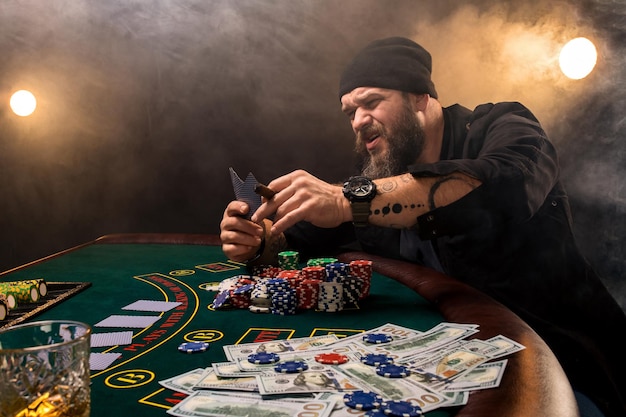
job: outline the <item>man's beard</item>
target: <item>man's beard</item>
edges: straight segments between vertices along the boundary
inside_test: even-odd
[[[407,105],[403,106],[403,110],[394,124],[388,129],[382,126],[369,126],[357,134],[356,143],[356,151],[361,158],[362,175],[375,179],[399,175],[408,171],[408,166],[415,163],[422,151],[424,145],[425,135],[415,115]],[[371,137],[373,132],[386,139],[388,143],[388,150],[371,155],[367,150],[365,142],[361,137]]]

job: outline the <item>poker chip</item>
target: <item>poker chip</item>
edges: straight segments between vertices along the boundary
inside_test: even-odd
[[[363,335],[363,341],[368,343],[377,344],[387,343],[392,341],[393,337],[387,334],[381,333],[370,333]]]
[[[295,373],[307,370],[309,366],[305,362],[301,361],[287,361],[285,362],[281,362],[277,364],[274,368],[275,371],[281,373]]]
[[[361,358],[361,362],[368,365],[373,366],[377,366],[385,364],[392,364],[394,360],[390,356],[383,354],[367,354]]]
[[[249,311],[250,311],[254,313],[258,313],[262,314],[269,313],[271,312],[271,308],[269,307],[260,306],[256,305],[251,305],[248,307]]]
[[[260,353],[253,353],[248,356],[248,362],[256,364],[269,364],[278,362],[280,359],[278,354],[274,353],[258,352]]]
[[[383,413],[380,409],[374,409],[366,412],[363,416],[364,417],[386,417],[387,415]]]
[[[375,372],[379,375],[389,378],[401,378],[410,375],[410,370],[406,367],[401,365],[389,364],[385,364],[377,367]]]
[[[185,353],[193,353],[202,352],[206,351],[209,347],[209,343],[203,342],[184,342],[186,343],[181,343],[178,347],[178,351]]]
[[[349,358],[345,355],[336,353],[322,353],[315,356],[315,360],[320,363],[325,364],[331,364],[335,365],[347,363]]]
[[[418,406],[406,401],[400,400],[392,400],[383,402],[380,409],[385,415],[393,417],[418,417],[422,416],[422,409]]]
[[[344,395],[343,400],[346,405],[351,408],[366,411],[371,410],[377,408],[381,405],[383,399],[380,395],[370,391],[354,391]]]
[[[212,304],[213,308],[218,309],[224,306],[226,306],[225,305],[229,298],[229,290],[225,290],[220,292],[219,292],[214,299]]]

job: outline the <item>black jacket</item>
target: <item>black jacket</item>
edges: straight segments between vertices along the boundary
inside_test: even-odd
[[[504,304],[526,321],[549,345],[561,363],[574,388],[591,397],[607,415],[626,415],[626,362],[616,336],[626,334],[626,316],[579,251],[573,236],[568,198],[560,181],[557,152],[533,114],[518,102],[479,105],[473,112],[458,105],[444,108],[445,125],[441,161],[431,164],[412,165],[408,170],[416,177],[435,176],[463,172],[481,180],[482,185],[460,200],[419,217],[416,232],[419,240],[431,242],[443,272],[471,285]],[[308,255],[328,254],[330,245],[339,246],[357,238],[363,250],[392,258],[401,258],[400,230],[371,226],[356,233],[350,223],[335,229],[319,229],[302,222],[287,232],[288,242]],[[409,259],[419,262],[421,256],[417,254]]]

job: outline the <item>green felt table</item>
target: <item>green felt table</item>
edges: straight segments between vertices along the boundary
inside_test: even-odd
[[[248,273],[244,266],[227,260],[219,246],[176,244],[111,244],[101,243],[88,245],[3,275],[1,281],[39,277],[51,282],[90,282],[90,287],[28,320],[69,319],[82,321],[93,326],[93,333],[130,330],[126,328],[97,327],[93,325],[112,315],[161,315],[160,319],[152,326],[133,330],[133,344],[106,348],[92,348],[92,352],[117,352],[123,355],[104,371],[92,371],[92,416],[153,415],[166,415],[165,410],[182,399],[182,395],[161,386],[158,381],[197,368],[210,366],[212,362],[226,361],[223,345],[319,335],[334,333],[340,338],[390,322],[423,331],[444,320],[433,305],[405,286],[379,273],[374,273],[370,296],[354,308],[335,313],[310,310],[287,316],[252,313],[246,309],[214,310],[211,306],[215,293],[206,289],[207,284],[215,283],[232,276]],[[138,300],[179,301],[180,306],[163,313],[129,311],[122,308]],[[177,346],[186,341],[208,341],[211,347],[205,352],[190,354],[178,352]],[[438,410],[427,414],[431,416],[450,416],[450,411]]]

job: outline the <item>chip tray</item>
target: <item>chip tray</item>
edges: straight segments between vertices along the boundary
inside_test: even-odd
[[[49,309],[55,305],[67,299],[91,286],[90,282],[46,282],[48,291],[47,296],[39,298],[39,301],[32,303],[23,303],[14,309],[10,310],[5,320],[0,320],[0,329],[5,329],[25,321]]]

